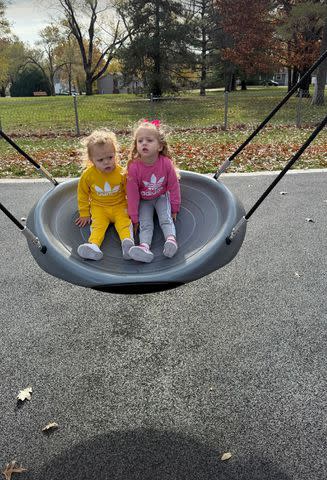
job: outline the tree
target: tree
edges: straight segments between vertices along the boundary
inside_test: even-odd
[[[62,60],[63,64],[59,71],[59,77],[62,82],[68,86],[68,91],[70,95],[74,91],[72,90],[81,92],[85,89],[85,85],[83,72],[84,72],[80,53],[78,45],[75,38],[71,35],[67,38],[60,42],[56,49],[56,55]]]
[[[318,68],[317,75],[317,81],[312,101],[312,105],[324,105],[325,103],[324,95],[327,76],[327,59],[325,59]],[[321,41],[320,52],[322,55],[327,49],[327,16],[326,16],[324,25],[322,33],[322,37]]]
[[[293,69],[293,75],[290,87],[296,83],[299,75],[303,76],[319,54],[319,45],[326,15],[326,5],[324,0],[307,1],[293,0],[283,0],[280,5],[279,11],[280,19],[279,26],[277,30],[279,36],[284,43],[284,65]],[[310,96],[309,89],[311,79],[308,77],[306,82],[301,87],[304,96]]]
[[[245,74],[268,73],[273,71],[278,65],[278,50],[279,46],[276,42],[275,27],[275,18],[271,6],[271,0],[252,0],[250,9],[248,0],[217,0],[216,4],[221,17],[221,25],[225,33],[229,36],[231,45],[223,48],[223,58],[238,66]]]
[[[124,42],[128,36],[126,33],[121,30],[119,21],[113,23],[107,20],[105,25],[103,22],[104,15],[110,10],[108,6],[101,8],[99,0],[59,0],[65,20],[66,26],[74,37],[75,37],[80,50],[85,76],[85,86],[87,95],[92,95],[92,86],[95,81],[102,76],[107,69],[117,50]],[[99,54],[95,59],[95,46]],[[109,25],[109,32],[107,29]]]
[[[9,23],[5,16],[5,9],[6,5],[4,0],[0,0],[0,38],[4,37],[5,36],[10,32]]]
[[[9,52],[9,42],[8,40],[0,39],[0,46],[1,50],[0,57],[0,96],[4,97],[5,95],[5,91],[8,80],[9,63],[10,59]]]
[[[5,5],[4,1],[0,0],[0,95],[3,96],[5,95],[5,86],[8,75],[9,61],[10,61],[8,48],[9,42],[9,36],[10,32],[9,23],[5,17]]]
[[[123,21],[129,35],[129,44],[119,53],[124,65],[125,74],[133,76],[137,75],[141,77],[148,91],[158,98],[163,92],[176,90],[179,78],[183,78],[182,71],[189,65],[193,55],[190,51],[189,47],[191,30],[185,21],[183,3],[172,0],[156,0],[152,2],[145,0],[123,0],[116,3],[116,7]]]
[[[44,77],[48,79],[50,91],[51,95],[55,95],[55,77],[57,73],[66,63],[58,53],[58,47],[63,40],[63,36],[59,29],[56,25],[51,24],[47,26],[40,31],[40,40],[35,43],[40,47],[30,51],[26,59],[26,64],[31,63],[37,66],[42,72]]]
[[[1,51],[0,58],[5,56],[7,60],[5,69],[3,63],[0,72],[0,95],[5,97],[6,88],[14,82],[22,66],[25,62],[26,56],[26,52],[24,44],[15,37],[13,37],[2,42],[2,47]]]
[[[45,91],[50,94],[49,84],[47,79],[37,66],[33,65],[28,65],[18,73],[18,74],[10,89],[11,96],[15,97],[28,96],[33,96],[33,91]]]
[[[189,23],[193,28],[194,34],[194,40],[191,42],[195,52],[199,52],[196,56],[197,65],[200,71],[200,95],[203,96],[206,94],[206,89],[209,70],[212,68],[215,57],[214,52],[217,45],[215,41],[217,38],[217,30],[216,26],[217,22],[217,11],[214,7],[214,0],[190,0],[189,4],[187,9],[189,13]]]

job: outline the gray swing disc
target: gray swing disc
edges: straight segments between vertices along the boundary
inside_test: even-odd
[[[177,254],[171,260],[162,255],[164,239],[161,230],[156,223],[151,249],[154,254],[154,259],[149,265],[122,258],[120,240],[113,226],[109,227],[101,249],[105,255],[101,261],[82,260],[77,253],[77,246],[88,241],[89,227],[79,228],[74,225],[78,215],[77,208],[77,187],[78,179],[69,180],[60,184],[42,196],[28,216],[27,225],[48,250],[43,255],[38,248],[29,242],[30,251],[41,268],[52,275],[74,284],[109,292],[126,293],[143,293],[173,288],[197,279],[225,265],[234,258],[242,244],[246,228],[244,223],[230,245],[226,245],[226,238],[236,224],[245,213],[242,205],[223,183],[202,175],[185,171],[181,171],[181,184],[182,206],[176,222],[177,239],[179,247]]]

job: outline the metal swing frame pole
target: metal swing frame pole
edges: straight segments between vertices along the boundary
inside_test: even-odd
[[[59,185],[59,184],[52,176],[43,166],[39,164],[31,157],[25,152],[9,137],[4,133],[2,129],[0,129],[0,136],[4,138],[11,146],[23,156],[40,172],[55,186]]]
[[[38,237],[36,237],[32,231],[28,229],[28,227],[23,225],[1,202],[0,204],[0,210],[2,210],[5,214],[19,229],[25,237],[26,239],[31,241],[41,252],[41,253],[45,254],[47,250],[46,246],[42,245],[39,240]]]
[[[232,240],[236,235],[243,224],[248,221],[248,220],[256,210],[281,179],[298,159],[307,148],[312,142],[319,133],[327,124],[327,114],[322,122],[318,125],[305,142],[289,161],[283,169],[274,180],[248,212],[245,216],[242,217],[232,230],[230,234],[226,239],[226,243],[230,244]]]
[[[277,112],[288,100],[297,90],[308,77],[327,57],[327,49],[318,59],[307,71],[282,100],[271,112],[266,118],[253,132],[238,148],[229,158],[225,160],[214,176],[213,178],[217,180],[221,174],[225,172],[230,165],[233,160],[251,141],[262,129]]]

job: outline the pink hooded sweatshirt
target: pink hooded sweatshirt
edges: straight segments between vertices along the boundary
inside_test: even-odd
[[[138,214],[140,199],[147,200],[154,199],[169,192],[172,213],[178,213],[180,208],[181,199],[179,183],[175,169],[170,159],[167,157],[160,155],[154,164],[148,165],[141,161],[136,159],[128,166],[127,181],[128,212],[133,224],[138,223],[139,219]]]

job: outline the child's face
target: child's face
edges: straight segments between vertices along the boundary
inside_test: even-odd
[[[110,173],[115,169],[116,165],[116,153],[113,145],[109,143],[103,144],[95,144],[90,147],[89,151],[90,159],[96,168],[98,170],[103,173]]]
[[[141,128],[137,131],[136,138],[136,145],[137,151],[140,156],[142,160],[148,163],[154,162],[157,158],[159,153],[162,149],[162,144],[160,143],[156,133],[147,128]]]

